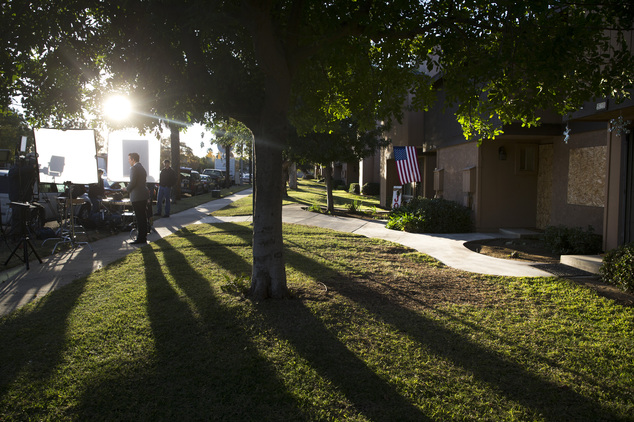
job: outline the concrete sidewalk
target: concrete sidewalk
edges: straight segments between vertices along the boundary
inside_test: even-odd
[[[473,252],[464,246],[464,242],[483,239],[491,239],[505,237],[499,233],[487,233],[441,234],[435,235],[411,233],[386,229],[385,222],[327,215],[304,211],[300,205],[291,205],[283,207],[283,223],[289,223],[313,226],[362,235],[371,238],[381,239],[401,244],[431,256],[451,267],[471,272],[483,274],[505,276],[549,277],[553,274],[535,267],[535,263],[523,261],[500,259]],[[200,219],[200,223],[209,223],[251,221],[250,217],[208,217]]]
[[[509,276],[552,276],[552,274],[534,267],[532,263],[499,259],[472,252],[463,245],[468,241],[482,239],[499,238],[499,234],[474,233],[451,235],[430,235],[407,233],[386,229],[383,222],[325,215],[305,211],[299,205],[283,206],[283,222],[314,226],[352,233],[399,243],[436,258],[448,266],[471,272],[494,275]],[[41,297],[53,290],[89,274],[130,253],[138,248],[129,244],[131,240],[127,232],[90,243],[92,251],[87,247],[76,248],[43,258],[43,264],[31,260],[30,270],[26,271],[25,266],[21,265],[0,273],[0,315],[5,315],[31,301]],[[226,197],[206,203],[194,208],[174,214],[169,218],[161,218],[154,222],[155,232],[147,236],[150,243],[171,234],[190,224],[228,222],[251,221],[251,217],[210,217],[208,214],[252,193],[251,189]]]

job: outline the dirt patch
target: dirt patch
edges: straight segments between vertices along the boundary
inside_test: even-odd
[[[468,242],[464,245],[471,250],[482,254],[499,258],[542,263],[559,263],[560,259],[560,255],[552,253],[543,241],[538,239],[516,239],[500,238],[498,239],[491,239]]]
[[[581,277],[572,279],[574,282],[595,290],[599,295],[615,301],[616,302],[626,306],[634,306],[634,293],[625,292],[613,285],[602,282],[599,276],[593,276],[591,277]]]

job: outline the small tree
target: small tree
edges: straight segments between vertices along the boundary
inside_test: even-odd
[[[244,145],[248,146],[252,145],[253,139],[253,135],[249,129],[242,123],[234,119],[224,119],[213,123],[212,130],[216,140],[215,143],[225,149],[226,164],[225,169],[225,187],[230,187],[230,161],[232,147],[241,155],[244,153]]]
[[[358,161],[375,153],[377,149],[388,145],[390,141],[381,136],[386,129],[383,125],[375,129],[364,131],[360,130],[358,122],[352,119],[346,119],[341,121],[337,129],[324,133],[310,133],[294,138],[291,142],[290,150],[292,154],[299,161],[310,162],[321,164],[324,168],[324,174],[327,191],[327,209],[329,213],[334,213],[332,170],[332,162],[337,161],[347,162]]]

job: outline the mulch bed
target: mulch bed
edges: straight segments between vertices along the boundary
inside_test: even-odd
[[[549,264],[558,264],[560,260],[560,256],[551,252],[544,242],[538,239],[515,239],[501,238],[499,239],[491,239],[468,242],[464,245],[469,249],[482,254],[499,258],[508,259],[512,259]]]

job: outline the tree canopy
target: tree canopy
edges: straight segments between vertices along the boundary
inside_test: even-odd
[[[498,132],[502,123],[518,120],[530,125],[536,123],[535,113],[540,107],[568,113],[593,96],[621,97],[632,84],[632,58],[621,30],[631,28],[633,5],[619,1],[525,1],[441,0],[341,0],[316,3],[299,0],[150,0],[133,2],[90,0],[13,0],[2,4],[2,38],[0,100],[6,107],[13,96],[20,95],[29,115],[43,122],[68,121],[69,116],[79,116],[87,99],[99,100],[106,88],[130,93],[145,112],[171,119],[203,122],[215,118],[232,118],[245,124],[254,135],[256,176],[253,247],[252,296],[258,298],[287,296],[283,251],[281,215],[282,189],[282,153],[292,126],[299,134],[333,131],[343,119],[354,116],[361,130],[368,130],[379,120],[399,119],[407,95],[413,95],[413,107],[426,108],[433,102],[435,82],[441,77],[449,100],[458,106],[457,114],[467,136],[490,137]]]
[[[18,146],[23,136],[27,136],[27,151],[31,151],[34,143],[32,130],[30,130],[28,123],[21,114],[10,111],[6,113],[0,113],[0,149],[9,149],[13,155],[18,150]]]
[[[537,1],[525,2],[503,1],[499,2],[478,2],[478,8],[466,8],[450,2],[445,13],[456,16],[452,25],[435,31],[436,45],[432,47],[427,67],[441,72],[448,101],[458,106],[457,116],[467,137],[492,138],[502,132],[502,125],[518,121],[528,126],[538,125],[537,110],[551,110],[563,115],[575,111],[585,102],[597,97],[610,97],[618,100],[628,95],[634,80],[634,61],[623,30],[630,30],[634,15],[634,6],[631,2],[619,1],[596,2],[592,1],[570,2]]]

